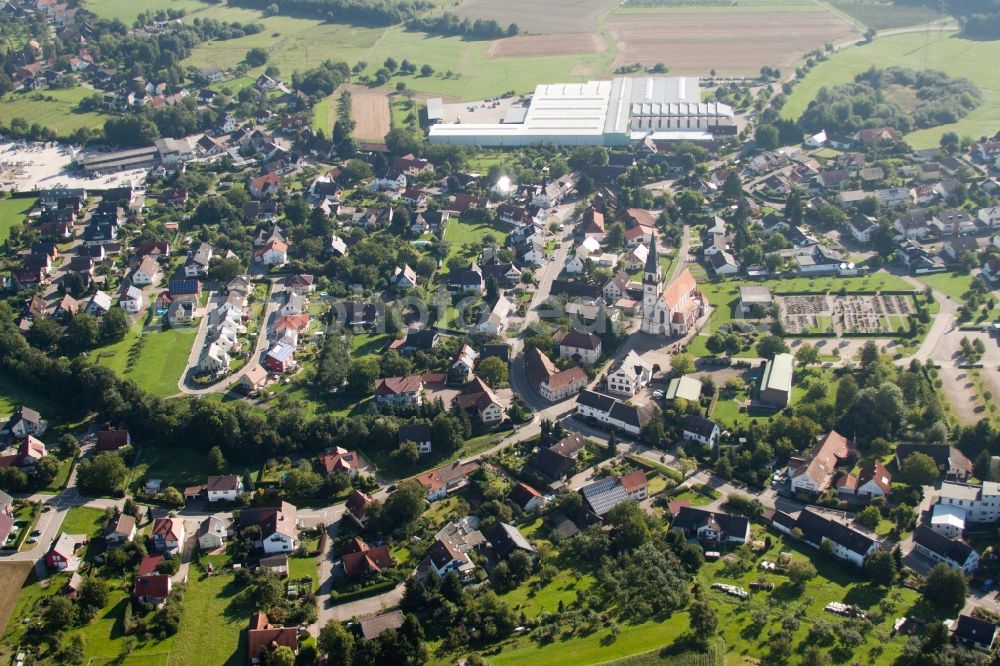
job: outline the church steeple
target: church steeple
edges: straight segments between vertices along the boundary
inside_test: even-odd
[[[660,264],[656,248],[656,237],[653,235],[645,264],[643,276],[643,283],[654,283],[658,285],[662,282],[662,277]]]

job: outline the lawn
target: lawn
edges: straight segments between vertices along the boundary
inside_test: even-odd
[[[37,124],[54,129],[60,136],[66,136],[81,128],[100,129],[108,117],[102,114],[91,112],[82,113],[76,110],[77,106],[84,98],[94,94],[93,90],[82,87],[65,89],[50,89],[20,93],[10,93],[0,100],[0,120],[6,125],[10,124],[11,119],[19,117],[25,119],[30,124]]]
[[[138,0],[86,0],[84,4],[87,9],[102,18],[113,20],[119,20],[131,27],[138,14],[150,11],[168,10],[183,11],[190,13],[206,8],[206,4],[196,0]]]
[[[740,602],[718,591],[709,592],[729,653],[758,657],[768,653],[771,631],[776,631],[784,617],[801,613],[801,620],[792,632],[792,646],[799,646],[805,641],[809,628],[819,619],[834,625],[840,624],[840,618],[823,610],[831,600],[857,605],[864,609],[874,608],[885,594],[884,590],[870,586],[847,565],[825,559],[812,549],[773,533],[769,533],[773,543],[763,558],[774,561],[781,551],[791,552],[794,559],[809,559],[817,569],[819,575],[807,583],[802,591],[795,591],[781,574],[763,574],[756,570],[741,574],[727,573],[723,561],[705,564],[697,575],[707,589],[714,581],[736,584],[748,589],[750,583],[761,578],[771,581],[777,586],[773,592],[755,592],[748,602]],[[928,612],[918,601],[919,593],[908,589],[897,589],[892,593],[899,596],[893,611],[887,613],[874,629],[863,635],[865,642],[853,651],[849,661],[863,663],[893,663],[905,641],[905,637],[888,638],[895,617],[915,613],[926,618]],[[769,623],[763,630],[750,627],[751,612],[757,610],[769,611]],[[763,529],[755,525],[755,531],[762,534]]]
[[[120,342],[95,350],[93,355],[97,363],[110,368],[127,379],[135,381],[140,387],[160,398],[178,394],[178,382],[186,368],[189,355],[198,330],[198,326],[184,326],[163,330],[156,324],[144,329],[140,320]],[[145,331],[145,339],[140,352],[131,363],[132,349],[142,331]]]
[[[26,216],[35,203],[35,199],[31,198],[0,198],[0,242],[4,241],[8,238],[11,226],[15,224],[19,224],[23,223]]]
[[[164,449],[146,446],[142,448],[138,462],[132,471],[130,487],[133,491],[144,486],[146,480],[152,478],[162,480],[164,487],[172,486],[183,492],[185,487],[204,483],[208,472],[207,455],[184,448]],[[241,468],[234,468],[225,471],[243,475],[244,469]]]
[[[2,607],[9,615],[10,619],[1,640],[5,652],[14,648],[28,627],[21,620],[30,617],[34,614],[34,610],[40,600],[51,592],[58,590],[69,580],[69,574],[57,574],[39,582],[31,571],[31,563],[13,562],[0,563],[0,570],[3,574],[0,578],[3,582],[4,597]],[[13,610],[9,607],[13,602]],[[7,619],[8,615],[0,618]]]
[[[167,662],[169,666],[193,666],[199,664],[210,664],[214,666],[244,666],[247,650],[244,632],[253,609],[234,599],[240,590],[231,573],[220,573],[205,577],[193,566],[184,599],[184,609],[179,629]]]
[[[308,577],[312,579],[314,590],[317,585],[317,574],[318,562],[316,558],[310,557],[289,557],[289,579],[296,580]]]
[[[464,251],[464,245],[480,243],[487,234],[492,234],[500,243],[510,230],[506,225],[501,223],[485,224],[465,222],[459,219],[451,219],[445,228],[444,239],[451,244],[449,254],[445,262],[454,257],[460,257],[467,258],[471,261],[474,257],[474,253]]]
[[[848,15],[855,20],[872,29],[878,31],[908,26],[925,24],[943,18],[938,12],[927,7],[908,5],[898,5],[876,0],[832,0],[831,5],[836,9]]]
[[[67,512],[60,529],[62,533],[69,534],[83,534],[92,537],[98,533],[103,527],[105,514],[102,509],[83,507],[72,507]]]
[[[1000,41],[975,41],[964,39],[946,31],[938,33],[923,33],[896,35],[877,38],[870,44],[846,48],[817,66],[796,86],[780,112],[784,118],[797,119],[815,97],[819,89],[850,82],[854,76],[874,66],[879,67],[899,66],[917,69],[936,69],[951,75],[968,78],[980,88],[983,94],[982,104],[957,123],[912,132],[904,138],[915,148],[936,147],[943,132],[954,131],[960,135],[976,138],[994,133],[1000,108],[1000,70],[991,64],[1000,61]]]
[[[517,615],[523,612],[530,618],[535,617],[544,612],[552,613],[557,612],[560,601],[567,606],[577,598],[577,592],[589,589],[596,581],[593,576],[562,568],[554,579],[546,586],[537,589],[538,579],[534,578],[505,594],[500,596]]]
[[[953,273],[939,273],[928,275],[922,275],[918,279],[935,290],[944,294],[960,304],[966,304],[964,296],[969,290],[972,282],[973,276],[969,274],[964,275]],[[1000,306],[995,306],[984,318],[982,314],[982,304],[972,319],[981,321],[983,320],[992,321],[1000,318]]]

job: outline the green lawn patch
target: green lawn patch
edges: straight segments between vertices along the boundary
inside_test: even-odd
[[[95,350],[92,355],[96,362],[110,368],[127,379],[133,380],[142,388],[159,397],[167,397],[179,393],[178,383],[187,365],[188,358],[198,330],[197,325],[183,326],[162,330],[157,322],[144,330],[141,318],[121,341]],[[143,333],[145,337],[140,345],[139,338]]]
[[[50,416],[62,411],[50,400],[26,389],[17,381],[4,373],[0,372],[0,416],[9,417],[17,407],[24,405],[38,410],[44,418],[51,420]]]
[[[154,12],[167,9],[177,11],[194,12],[203,9],[207,6],[198,0],[171,0],[166,3],[160,0],[86,0],[85,5],[86,9],[103,18],[111,20],[119,20],[131,27],[139,13]]]
[[[898,5],[876,0],[832,0],[830,5],[871,29],[879,31],[909,26],[920,25],[944,18],[941,14],[930,8],[917,5]]]
[[[35,200],[31,198],[0,198],[0,242],[5,241],[9,236],[10,228],[15,224],[22,224],[27,214],[34,205]]]
[[[508,603],[513,611],[518,614],[524,612],[529,618],[534,617],[544,612],[557,612],[560,601],[567,606],[577,598],[577,591],[583,591],[589,589],[597,580],[589,574],[581,575],[577,572],[569,569],[560,569],[559,573],[549,584],[538,588],[538,579],[534,577],[511,591],[501,596],[502,600]]]
[[[244,632],[253,609],[235,598],[241,589],[229,572],[205,576],[193,566],[184,599],[184,611],[169,661],[171,665],[208,664],[223,666],[243,666],[246,660],[247,646]]]
[[[465,222],[459,219],[451,219],[445,228],[444,239],[451,243],[450,252],[445,262],[453,257],[462,257],[471,260],[475,257],[472,252],[466,252],[464,248],[466,244],[480,243],[487,234],[492,234],[499,242],[505,237],[509,230],[508,226],[501,223],[495,223],[491,225]]]
[[[288,561],[289,563],[289,578],[292,580],[298,580],[304,578],[311,578],[313,589],[317,587],[317,572],[318,562],[316,558],[310,557],[290,557]]]
[[[30,124],[35,124],[55,130],[58,135],[67,136],[81,128],[100,129],[108,117],[100,113],[88,112],[84,113],[77,110],[79,103],[85,98],[94,94],[94,90],[82,87],[64,89],[51,89],[10,93],[0,100],[0,119],[7,126],[13,118],[23,118]]]
[[[104,511],[100,509],[84,507],[73,507],[68,510],[60,529],[61,532],[67,534],[83,534],[92,537],[96,536],[102,530],[104,523]]]
[[[1000,70],[991,64],[1000,61],[1000,41],[978,41],[963,39],[952,33],[946,31],[938,33],[922,33],[895,35],[877,38],[869,44],[845,48],[814,68],[804,79],[798,82],[781,111],[782,118],[798,119],[821,87],[831,87],[852,81],[855,76],[874,66],[882,68],[896,66],[917,69],[935,69],[950,75],[968,78],[979,87],[983,95],[982,103],[957,123],[944,125],[909,133],[904,138],[914,149],[936,147],[942,134],[949,131],[973,138],[993,134],[996,130],[996,119],[1000,113]]]

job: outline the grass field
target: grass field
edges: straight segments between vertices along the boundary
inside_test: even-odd
[[[203,483],[208,470],[207,455],[184,448],[166,449],[143,447],[138,461],[132,473],[131,485],[134,490],[142,486],[148,478],[162,479],[164,487],[172,486],[182,491],[187,486]],[[236,472],[242,474],[242,469]]]
[[[0,373],[0,417],[8,417],[16,407],[26,405],[40,411],[45,419],[59,410],[53,402],[27,390],[12,378]]]
[[[846,48],[817,66],[797,84],[780,113],[784,118],[798,119],[821,87],[830,87],[849,82],[858,74],[873,66],[880,67],[898,66],[917,69],[937,69],[950,75],[968,78],[979,87],[983,95],[981,105],[956,123],[912,132],[904,138],[917,149],[937,146],[942,133],[950,131],[974,138],[992,134],[998,129],[996,120],[1000,112],[1000,70],[991,64],[1000,61],[1000,41],[974,41],[961,38],[950,32],[934,32],[897,35],[877,38],[870,44]]]
[[[768,11],[777,10],[790,12],[795,11],[807,11],[822,12],[824,8],[812,0],[626,0],[614,12],[619,13],[632,13],[714,11],[722,12],[737,9],[741,11]]]
[[[11,226],[15,224],[19,224],[23,222],[27,213],[35,203],[35,200],[30,198],[0,198],[0,242],[4,241],[8,238]]]
[[[922,275],[918,279],[935,290],[942,293],[961,304],[966,303],[965,294],[969,291],[973,276],[970,274],[964,275],[953,273],[938,273],[929,275]],[[991,321],[1000,318],[1000,306],[995,306],[984,319]],[[982,305],[974,318],[979,319],[982,315]]]
[[[54,129],[61,136],[68,135],[83,127],[98,129],[102,127],[108,116],[94,112],[80,113],[75,110],[80,101],[94,93],[95,91],[81,87],[67,89],[36,91],[24,93],[10,93],[0,100],[0,120],[9,125],[12,118],[21,117],[31,124],[36,124]]]
[[[104,511],[100,509],[83,507],[73,507],[68,510],[60,529],[61,532],[67,534],[83,534],[89,536],[93,536],[103,527],[104,517]]]
[[[102,18],[113,20],[120,20],[128,26],[131,26],[138,14],[149,11],[167,10],[184,11],[190,13],[204,9],[207,5],[197,0],[86,0],[83,4],[87,9]]]
[[[467,257],[471,260],[473,255],[464,251],[463,247],[468,243],[478,243],[488,234],[492,234],[499,242],[505,237],[509,230],[505,224],[495,222],[493,225],[480,224],[464,222],[456,218],[449,221],[445,229],[444,239],[452,244],[447,259],[458,256]]]
[[[197,666],[201,664],[211,664],[215,666],[242,666],[246,659],[245,628],[252,612],[251,608],[242,606],[235,598],[240,589],[231,574],[221,573],[208,577],[201,576],[193,566],[184,601],[184,611],[171,653],[167,662],[168,666]]]
[[[145,341],[133,364],[129,366],[130,352],[143,328],[140,320],[120,342],[95,350],[93,355],[97,363],[110,368],[127,379],[133,380],[142,388],[159,397],[171,396],[178,393],[178,381],[186,368],[189,354],[197,332],[197,326],[184,326],[163,331],[156,328],[146,333]]]

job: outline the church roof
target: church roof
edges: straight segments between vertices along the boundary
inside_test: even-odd
[[[659,269],[659,261],[656,246],[656,238],[654,234],[651,240],[648,254],[646,259],[644,271],[646,273],[657,273]]]
[[[669,309],[674,310],[681,302],[685,297],[696,289],[696,281],[689,269],[685,268],[682,272],[665,290],[662,297]]]

